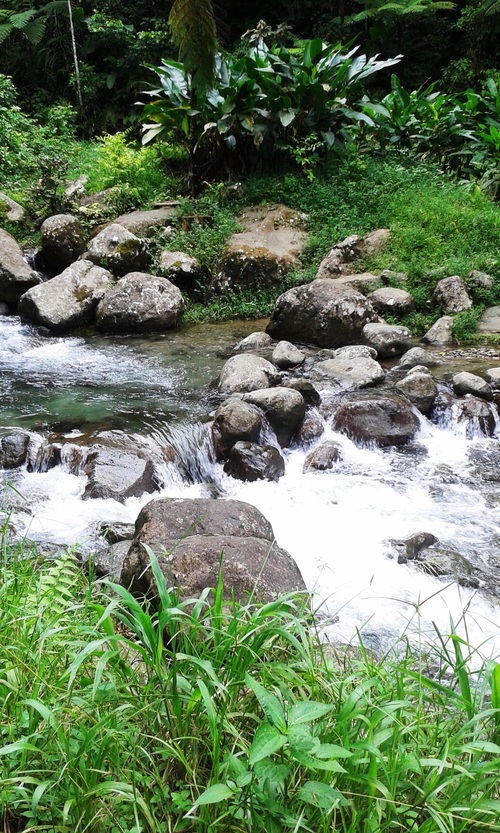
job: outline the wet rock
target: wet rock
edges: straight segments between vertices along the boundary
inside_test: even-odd
[[[356,442],[371,443],[381,447],[402,445],[412,440],[419,428],[420,424],[419,420],[408,400],[397,394],[371,394],[349,395],[343,398],[342,402],[333,415],[332,423],[335,429],[344,433]]]
[[[58,214],[47,218],[42,224],[40,229],[42,258],[48,269],[57,274],[71,265],[84,253],[86,245],[86,235],[79,219],[71,214]]]
[[[244,402],[240,398],[232,397],[227,400],[217,409],[212,426],[212,435],[215,454],[218,460],[226,459],[231,449],[237,441],[257,442],[262,426],[262,416],[258,409]]]
[[[320,347],[336,347],[359,342],[363,328],[369,322],[377,320],[377,314],[368,300],[362,295],[354,290],[338,285],[335,281],[315,279],[312,283],[290,289],[279,297],[266,330],[273,338],[286,339],[314,344]]]
[[[435,381],[432,375],[428,369],[422,366],[417,366],[411,369],[403,379],[396,383],[395,387],[408,398],[419,411],[427,416],[431,411],[438,393],[438,389]]]
[[[274,348],[272,354],[272,361],[279,369],[287,369],[302,364],[305,358],[305,354],[288,341],[280,341]]]
[[[467,397],[454,402],[452,408],[452,414],[458,424],[466,424],[466,438],[473,438],[478,436],[493,436],[496,426],[496,422],[494,410],[494,406],[481,398],[468,395]]]
[[[446,346],[453,343],[453,316],[442,316],[429,329],[422,338],[423,342],[436,346]]]
[[[146,595],[154,602],[156,590],[144,544],[150,546],[157,556],[169,587],[176,586],[185,598],[195,598],[206,588],[214,588],[217,583],[220,559],[222,553],[222,574],[225,598],[246,602],[250,593],[258,601],[272,601],[284,593],[295,591],[304,592],[305,588],[299,569],[288,553],[275,545],[272,527],[259,511],[246,503],[232,500],[188,499],[159,499],[151,502],[144,507],[136,522],[136,536],[124,562],[121,575],[121,583],[137,595]]]
[[[135,534],[135,528],[133,524],[119,522],[103,523],[98,526],[98,535],[106,540],[111,545],[125,541],[129,541],[129,546]]]
[[[321,437],[325,431],[323,421],[317,416],[311,415],[307,415],[295,434],[293,440],[294,445],[301,446],[307,446]]]
[[[390,358],[401,355],[411,347],[412,339],[411,333],[406,327],[375,323],[367,323],[363,329],[362,334],[363,340],[370,346],[376,349],[379,358]]]
[[[231,236],[221,259],[216,276],[211,286],[211,291],[216,292],[259,286],[273,286],[281,280],[288,271],[299,268],[300,264],[299,258],[306,236],[301,227],[304,222],[305,216],[286,206],[279,205],[272,207],[254,207],[246,209],[238,219],[242,231]]]
[[[421,549],[416,556],[413,563],[423,572],[436,577],[445,576],[451,576],[458,580],[460,584],[467,586],[478,586],[469,582],[473,577],[474,570],[472,564],[463,556],[455,551],[440,547],[432,547]]]
[[[340,355],[335,358],[317,363],[314,368],[314,376],[327,377],[336,381],[342,390],[354,389],[360,389],[374,386],[382,382],[385,377],[385,372],[377,361],[370,357],[352,357]]]
[[[11,469],[19,467],[25,464],[27,459],[30,437],[28,433],[20,430],[3,434],[0,439],[0,467],[4,469]]]
[[[123,276],[129,273],[140,272],[147,267],[149,258],[146,244],[144,240],[137,237],[122,226],[116,223],[112,223],[104,229],[90,241],[85,257],[97,265],[107,269],[117,276]]]
[[[30,321],[40,326],[44,326],[57,333],[65,333],[92,322],[97,305],[114,281],[111,273],[87,260],[79,260],[70,266],[57,276],[28,290],[19,301],[19,313],[23,321]]]
[[[262,358],[251,353],[240,353],[227,360],[222,369],[219,379],[219,392],[227,394],[238,392],[245,392],[267,388],[279,381],[278,371],[273,364]]]
[[[290,388],[279,387],[266,390],[257,390],[244,394],[243,399],[246,402],[256,406],[262,410],[275,434],[280,445],[284,447],[288,445],[305,416],[306,406],[302,395],[297,391]]]
[[[410,349],[402,355],[398,362],[398,366],[404,368],[410,368],[418,366],[432,367],[437,364],[436,358],[425,349],[417,346]]]
[[[260,349],[269,347],[273,342],[272,338],[267,333],[258,331],[250,334],[237,343],[233,349],[234,353],[250,351],[259,351]]]
[[[305,458],[303,468],[303,473],[314,471],[324,471],[332,469],[337,462],[342,458],[342,449],[340,444],[334,441],[326,441],[311,451]]]
[[[321,398],[318,391],[311,381],[302,377],[290,379],[283,381],[283,387],[287,387],[297,391],[301,394],[307,406],[316,406],[320,404]]]
[[[180,321],[184,307],[183,297],[179,289],[166,279],[139,272],[132,272],[118,281],[116,285],[106,293],[96,309],[96,325],[99,330],[112,333],[139,333],[162,332],[174,328]]]
[[[490,385],[481,377],[465,371],[453,375],[452,380],[453,388],[456,394],[460,396],[468,394],[490,401],[493,399],[493,393]]]
[[[487,382],[489,382],[492,387],[496,389],[500,388],[500,367],[491,368],[487,369],[485,374]]]
[[[433,297],[434,302],[441,310],[445,314],[462,312],[471,308],[473,304],[464,282],[460,277],[455,275],[443,279],[438,282],[434,290]]]
[[[87,457],[84,468],[88,481],[83,495],[83,499],[96,498],[110,498],[122,503],[128,498],[154,492],[158,487],[158,482],[152,460],[147,457],[143,451],[97,444],[95,444]]]
[[[398,557],[397,559],[399,564],[403,564],[416,559],[421,551],[433,545],[438,543],[438,539],[432,533],[424,532],[416,532],[404,539],[400,540],[396,539],[392,539],[387,542],[396,552]]]
[[[251,442],[238,441],[233,446],[230,451],[228,460],[224,467],[224,471],[231,476],[245,482],[253,482],[257,480],[276,481],[285,474],[285,464],[282,456],[276,447],[268,445],[261,445]]]
[[[165,250],[161,252],[159,260],[159,268],[165,276],[173,283],[182,290],[192,290],[199,281],[203,280],[204,276],[203,270],[197,260],[186,253]]]
[[[0,228],[0,301],[8,303],[17,303],[20,297],[29,289],[38,284],[38,278],[36,274],[28,265],[24,259],[21,249],[13,237],[4,230]]]
[[[391,314],[395,316],[404,316],[408,314],[413,310],[414,304],[412,295],[405,290],[392,287],[382,287],[370,293],[368,297],[375,309],[382,314]]]

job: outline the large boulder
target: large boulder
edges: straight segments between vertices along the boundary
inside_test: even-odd
[[[235,442],[242,441],[254,442],[258,440],[262,426],[262,415],[257,408],[246,403],[236,397],[230,397],[217,409],[212,426],[212,436],[214,448],[217,459],[226,459]]]
[[[478,324],[478,333],[500,333],[500,306],[495,306],[487,308],[480,318]]]
[[[96,327],[102,331],[114,333],[140,333],[161,332],[174,328],[179,322],[183,312],[184,304],[182,295],[179,289],[166,279],[139,272],[132,272],[120,280],[101,300],[96,311]]]
[[[444,314],[456,313],[470,309],[473,304],[472,300],[469,296],[465,282],[458,276],[454,275],[443,279],[438,282],[434,290],[433,297],[434,302],[438,305]]]
[[[220,561],[222,556],[222,575],[225,598],[246,602],[251,594],[258,601],[270,601],[287,592],[304,592],[305,588],[299,569],[288,553],[275,545],[272,527],[258,510],[246,503],[232,500],[188,499],[166,499],[150,501],[142,510],[136,522],[136,535],[123,564],[120,581],[136,595],[149,597],[154,602],[156,590],[144,544],[150,546],[157,556],[168,586],[179,588],[187,599],[197,597],[206,588],[214,588],[217,584]]]
[[[305,401],[300,392],[291,388],[281,387],[257,390],[244,394],[244,401],[256,406],[262,410],[275,434],[280,445],[284,447],[288,445],[305,417],[306,407]]]
[[[247,288],[255,285],[262,286],[272,286],[281,280],[287,272],[300,266],[299,256],[306,238],[305,232],[301,228],[306,217],[282,204],[271,208],[264,206],[247,208],[238,219],[241,231],[231,236],[220,261],[217,274],[210,289],[219,292],[235,289]]]
[[[276,481],[285,474],[285,463],[279,451],[275,446],[267,445],[261,445],[251,442],[239,441],[233,445],[230,451],[227,463],[224,467],[225,472],[236,479],[246,482],[253,482],[257,480]]]
[[[371,387],[382,382],[385,377],[385,372],[377,361],[370,356],[360,355],[352,357],[340,354],[333,358],[318,362],[314,367],[314,377],[324,378],[336,382],[339,389],[347,390]]]
[[[402,355],[411,347],[412,339],[411,333],[406,327],[390,325],[381,323],[368,323],[363,329],[362,333],[364,341],[370,346],[377,350],[378,358],[390,358]]]
[[[13,237],[4,230],[0,228],[0,301],[8,303],[17,303],[20,297],[29,289],[39,283],[36,273],[30,268],[25,260],[21,249]]]
[[[28,290],[21,298],[19,304],[19,314],[23,320],[47,327],[57,333],[66,333],[77,327],[86,325],[92,321],[96,307],[114,281],[111,273],[87,260],[80,260],[70,266],[57,276]]]
[[[28,213],[24,207],[12,199],[7,195],[0,191],[0,217],[3,217],[11,223],[15,223],[17,222],[22,223],[28,221]]]
[[[278,298],[266,331],[274,338],[310,343],[322,347],[336,347],[359,342],[363,328],[367,323],[378,320],[378,316],[372,305],[361,293],[328,279],[316,279],[311,283],[290,289]]]
[[[402,445],[413,439],[420,426],[419,419],[408,400],[401,395],[385,393],[375,394],[353,394],[345,397],[333,415],[332,423],[334,428],[344,433],[356,442],[375,445],[381,447]]]
[[[21,430],[13,430],[0,437],[0,467],[4,469],[11,469],[16,468],[25,464],[28,456],[28,452],[30,441],[30,434]]]
[[[106,227],[90,241],[85,257],[97,265],[110,270],[115,276],[122,276],[128,273],[142,270],[147,267],[149,257],[146,243],[143,239],[139,238],[118,223],[113,223]]]
[[[267,388],[279,381],[279,376],[276,367],[265,359],[251,353],[240,353],[228,359],[222,368],[219,379],[219,392],[227,394],[240,393]]]
[[[391,235],[389,229],[377,229],[362,237],[352,235],[333,246],[320,264],[316,278],[334,278],[353,270],[350,264],[360,258],[369,256],[385,247]]]
[[[168,225],[176,220],[180,203],[177,201],[173,201],[148,210],[139,210],[127,213],[115,218],[114,223],[119,224],[133,234],[139,237],[150,237],[156,232],[164,228]]]
[[[452,380],[452,385],[456,394],[460,396],[468,394],[491,401],[493,398],[493,392],[490,384],[481,377],[469,372],[463,371],[453,375]]]
[[[86,236],[80,220],[75,216],[68,214],[58,214],[47,218],[43,223],[40,229],[42,257],[44,263],[53,274],[62,271],[76,261],[85,251],[86,241]]]
[[[195,258],[188,254],[183,252],[164,250],[160,255],[158,265],[162,275],[166,277],[182,290],[191,290],[195,287],[197,283],[203,280],[205,276],[199,263]]]
[[[446,315],[439,318],[429,329],[422,338],[422,341],[431,345],[438,346],[446,346],[452,344],[454,339],[453,332],[453,317]]]

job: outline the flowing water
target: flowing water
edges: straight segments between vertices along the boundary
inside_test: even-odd
[[[96,430],[118,430],[145,441],[154,451],[167,445],[176,449],[183,463],[165,462],[161,472],[162,484],[156,496],[213,496],[241,499],[258,507],[272,524],[278,544],[296,559],[330,639],[350,643],[361,630],[365,643],[380,651],[404,633],[432,639],[436,627],[446,633],[453,618],[456,628],[487,656],[500,656],[500,607],[474,590],[420,573],[410,564],[398,564],[386,540],[422,531],[434,533],[444,547],[456,550],[475,565],[499,575],[500,502],[494,461],[500,459],[499,437],[469,436],[454,418],[439,426],[424,419],[417,441],[406,449],[359,448],[327,426],[322,440],[333,438],[343,445],[342,461],[332,471],[302,473],[306,449],[285,450],[286,475],[277,482],[242,483],[229,477],[212,458],[205,419],[216,403],[213,383],[232,344],[259,326],[254,322],[199,326],[155,338],[47,337],[13,317],[0,319],[0,387],[2,399],[1,429],[22,428],[31,433],[30,459],[51,431],[75,439]],[[14,506],[13,521],[18,533],[36,541],[95,547],[97,522],[134,522],[140,509],[152,496],[128,499],[123,505],[111,499],[82,500],[86,476],[71,472],[64,459],[48,471],[18,469],[3,472],[4,502]]]

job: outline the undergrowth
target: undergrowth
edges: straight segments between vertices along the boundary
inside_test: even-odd
[[[304,599],[290,594],[268,604],[225,602],[222,581],[196,599],[186,599],[166,585],[157,557],[149,550],[157,591],[155,607],[142,606],[125,588],[84,578],[71,555],[57,562],[43,561],[34,553],[3,547],[0,592],[0,696],[3,704],[0,722],[0,817],[4,831],[40,831],[90,833],[203,831],[253,833],[287,831],[365,833],[401,830],[407,833],[463,833],[497,831],[500,818],[499,774],[500,760],[500,665],[486,661],[478,672],[469,671],[474,652],[451,624],[449,634],[438,634],[435,648],[417,649],[402,641],[397,650],[377,658],[362,648],[345,653],[341,662],[318,638],[313,618]]]

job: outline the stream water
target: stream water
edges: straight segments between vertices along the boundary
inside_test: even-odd
[[[152,446],[175,445],[186,463],[182,468],[165,462],[159,496],[204,496],[212,494],[244,500],[258,507],[272,524],[278,544],[289,551],[298,563],[330,639],[350,643],[362,630],[364,642],[380,651],[404,633],[432,639],[436,628],[449,633],[451,616],[458,630],[486,657],[500,657],[500,607],[478,592],[416,571],[412,565],[397,564],[386,541],[424,530],[437,536],[443,546],[456,550],[476,565],[494,572],[500,569],[500,495],[491,462],[500,459],[500,437],[467,436],[458,421],[436,426],[423,418],[418,441],[406,449],[362,449],[327,427],[323,439],[333,437],[343,445],[342,460],[333,471],[302,473],[306,449],[285,450],[286,475],[277,482],[242,483],[229,477],[210,458],[203,421],[215,404],[213,384],[231,345],[259,326],[256,322],[198,326],[151,339],[88,337],[47,337],[12,317],[0,319],[0,350],[1,432],[17,427],[29,430],[33,448],[52,432],[78,437],[95,429],[121,431],[141,438]],[[82,500],[86,477],[71,473],[63,462],[46,472],[17,469],[2,472],[4,503],[14,504],[13,522],[18,533],[36,541],[95,546],[96,522],[134,522],[141,506],[152,498],[150,494],[121,503],[107,499]]]

